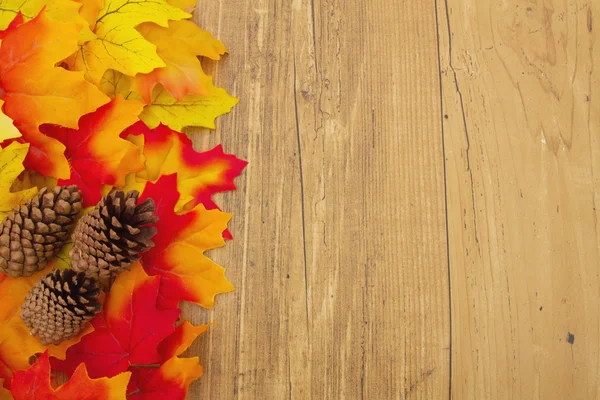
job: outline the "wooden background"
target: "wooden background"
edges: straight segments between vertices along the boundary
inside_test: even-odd
[[[600,48],[600,1],[589,0],[200,0],[195,19],[228,46],[231,54],[218,64],[206,64],[218,83],[243,100],[231,114],[219,119],[217,133],[192,132],[199,149],[219,143],[251,163],[238,182],[239,190],[220,198],[224,209],[235,214],[231,228],[236,240],[210,255],[224,266],[238,291],[218,297],[214,310],[186,309],[195,322],[219,321],[189,352],[200,355],[206,372],[190,392],[191,399],[600,399],[600,239],[596,206],[600,206]]]

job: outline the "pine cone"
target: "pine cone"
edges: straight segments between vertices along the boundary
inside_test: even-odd
[[[42,345],[57,344],[78,334],[83,328],[86,322],[94,317],[99,311],[101,306],[98,300],[100,292],[96,280],[86,277],[84,273],[77,273],[68,269],[63,271],[57,270],[50,273],[43,278],[31,289],[22,306],[21,318],[30,329],[31,335],[39,335]]]
[[[56,187],[52,189],[43,188],[36,196],[26,202],[8,216],[0,226],[0,269],[11,277],[30,276],[35,272],[43,269],[47,262],[55,256],[68,240],[70,232],[82,207],[81,194],[76,185],[65,187]]]
[[[126,194],[122,191],[115,191],[102,199],[98,205],[78,223],[72,236],[73,246],[70,252],[71,266],[75,271],[85,272],[88,277],[96,278],[103,289],[109,289],[117,275],[121,271],[130,269],[131,265],[140,259],[141,253],[153,247],[154,243],[150,240],[156,233],[156,227],[148,225],[156,222],[158,219],[154,214],[155,207],[153,199],[148,199],[137,205],[139,193],[135,190]]]

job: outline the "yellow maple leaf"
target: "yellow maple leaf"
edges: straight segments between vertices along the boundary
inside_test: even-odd
[[[0,151],[0,222],[15,208],[23,202],[32,197],[37,193],[37,188],[33,188],[18,192],[11,192],[11,187],[14,181],[24,169],[23,162],[27,154],[29,148],[29,144],[22,144],[14,142]]]
[[[25,21],[33,19],[45,6],[45,15],[57,21],[75,23],[80,30],[78,39],[80,44],[95,38],[95,36],[90,29],[88,25],[79,12],[81,4],[70,0],[2,0],[0,3],[0,30],[6,29],[11,22],[19,12],[23,15]]]
[[[225,89],[215,87],[212,83],[212,78],[209,76],[209,81],[207,86],[208,92],[206,96],[198,95],[187,95],[180,102],[171,96],[160,84],[155,88],[151,104],[146,106],[139,117],[152,129],[162,123],[177,131],[182,131],[184,127],[195,126],[215,129],[215,121],[216,117],[228,113],[239,101],[239,99],[229,95]]]
[[[2,112],[2,108],[4,101],[0,99],[0,142],[9,139],[16,138],[22,136],[18,129],[14,125],[12,120]]]
[[[158,68],[146,74],[138,74],[133,78],[132,87],[143,99],[148,105],[151,101],[153,88],[159,83],[178,101],[183,99],[185,95],[192,94],[207,95],[210,79],[203,71],[198,56],[204,56],[218,61],[227,50],[222,42],[216,39],[209,33],[201,29],[191,21],[184,20],[182,21],[171,21],[168,27],[162,27],[149,23],[141,25],[138,30],[147,40],[157,46],[157,53],[167,65],[163,68]]]
[[[161,123],[177,131],[182,131],[184,127],[189,127],[193,126],[214,129],[216,117],[228,113],[240,100],[228,94],[226,90],[213,86],[212,77],[207,75],[206,84],[207,95],[188,95],[178,102],[172,95],[159,84],[154,88],[151,104],[146,105],[139,117],[151,128],[155,128]],[[120,95],[129,100],[138,100],[142,97],[132,88],[132,78],[115,71],[107,71],[100,83],[100,88],[106,95],[113,97]]]
[[[164,0],[105,0],[104,5],[96,17],[92,28],[96,38],[84,44],[73,56],[68,59],[68,64],[71,69],[85,72],[86,79],[93,83],[98,85],[107,70],[112,69],[130,76],[140,73],[147,73],[156,68],[166,66],[156,52],[156,47],[145,39],[135,28],[142,23],[151,22],[166,27],[169,20],[179,20],[189,18],[190,14],[170,5]],[[85,18],[90,22],[90,6],[86,10]]]

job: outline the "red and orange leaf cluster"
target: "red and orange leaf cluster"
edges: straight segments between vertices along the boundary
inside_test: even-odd
[[[120,187],[124,187],[127,174],[138,171],[144,168],[140,158],[141,149],[132,143],[119,137],[122,131],[138,121],[137,115],[143,108],[142,102],[126,101],[119,95],[107,104],[101,107],[93,113],[83,116],[79,122],[79,129],[74,129],[52,125],[46,125],[42,127],[42,132],[66,146],[64,154],[70,165],[70,177],[66,179],[58,179],[58,185],[64,185],[77,184],[83,194],[84,206],[95,205],[101,199],[103,186],[108,185]]]
[[[43,270],[32,276],[13,279],[0,273],[0,398],[29,399],[184,399],[189,385],[203,374],[197,357],[184,358],[180,356],[208,326],[194,326],[181,318],[180,302],[185,301],[212,308],[216,294],[234,290],[223,269],[204,254],[225,244],[224,238],[232,239],[227,227],[231,215],[220,210],[213,198],[216,194],[236,189],[235,181],[247,164],[218,146],[202,153],[195,150],[190,139],[180,131],[185,127],[214,127],[215,118],[230,111],[238,100],[214,85],[211,77],[203,72],[199,56],[219,60],[227,51],[223,44],[189,20],[195,1],[186,0],[4,0],[0,12],[0,221],[44,186],[78,184],[86,207],[94,206],[107,192],[116,189],[141,191],[141,201],[150,197],[156,202],[158,219],[155,244],[130,271],[120,274],[103,301],[103,309],[78,336],[55,346],[43,346],[20,319],[20,307],[28,291],[50,270],[69,268],[68,246]],[[55,386],[51,369],[67,373],[70,378],[63,386]]]
[[[94,331],[82,338],[80,342],[67,349],[65,360],[53,359],[53,368],[72,374],[82,363],[86,365],[90,377],[113,377],[129,370],[133,375],[127,393],[144,399],[167,394],[167,398],[185,398],[185,393],[190,383],[201,375],[202,371],[197,358],[182,359],[178,358],[207,327],[206,325],[195,327],[185,321],[175,328],[180,312],[178,308],[160,308],[159,303],[159,294],[161,287],[162,276],[148,276],[140,263],[133,266],[131,271],[122,273],[118,278],[105,301],[103,312],[92,321]],[[181,397],[173,395],[180,392]]]
[[[59,22],[50,18],[43,12],[27,23],[14,23],[9,26],[0,44],[0,91],[3,102],[3,113],[11,119],[22,135],[22,141],[29,142],[31,147],[25,162],[26,167],[59,178],[68,178],[68,164],[64,156],[64,146],[40,132],[39,127],[43,124],[54,124],[72,128],[77,128],[80,117],[91,112],[110,100],[92,84],[86,81],[80,73],[67,70],[56,65],[77,50],[77,38],[79,30],[76,24]]]

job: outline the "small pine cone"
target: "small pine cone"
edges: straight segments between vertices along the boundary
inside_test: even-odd
[[[159,219],[154,215],[155,207],[153,199],[148,199],[137,205],[139,194],[136,190],[126,194],[122,191],[114,191],[102,199],[99,204],[78,223],[72,236],[73,246],[70,252],[71,266],[75,271],[85,272],[88,277],[96,278],[103,289],[108,290],[119,272],[130,269],[131,265],[140,259],[142,253],[152,248],[155,244],[150,240],[156,233],[156,228],[150,225]]]
[[[75,184],[67,187],[56,187],[52,189],[43,188],[37,195],[23,204],[12,212],[0,225],[0,269],[12,277],[29,276],[45,267],[46,263],[56,255],[69,239],[70,232],[82,208],[81,193]]]
[[[43,277],[30,291],[22,306],[21,317],[24,322],[31,330],[32,335],[39,335],[42,345],[57,344],[78,334],[83,328],[86,322],[93,318],[100,310],[99,296],[100,292],[96,280],[86,277],[84,273],[77,273],[72,270],[68,269],[64,271],[56,270]]]

